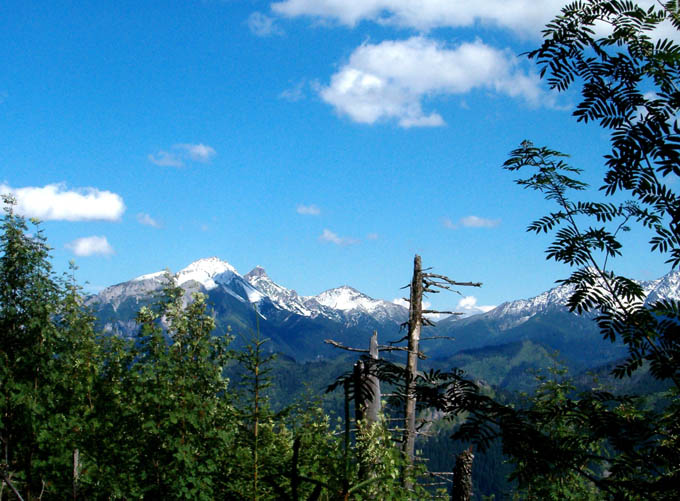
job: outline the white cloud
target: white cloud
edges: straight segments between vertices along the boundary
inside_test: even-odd
[[[509,96],[522,98],[533,106],[548,101],[540,87],[540,81],[537,75],[525,73],[519,68],[520,60],[510,52],[493,48],[479,41],[463,44],[450,48],[434,40],[419,36],[400,41],[385,41],[376,45],[366,43],[355,49],[346,65],[333,75],[328,86],[320,86],[319,91],[321,97],[341,114],[347,115],[356,122],[372,124],[378,121],[396,120],[401,127],[428,126],[439,126],[444,124],[444,120],[437,111],[423,112],[421,100],[439,95],[465,94],[477,89],[484,89]]]
[[[285,0],[272,3],[271,7],[273,12],[286,17],[309,16],[333,21],[352,27],[363,20],[421,30],[428,30],[439,27],[453,27],[470,26],[480,23],[502,27],[524,35],[539,37],[542,27],[560,12],[561,7],[567,4],[566,0],[417,0]]]
[[[477,298],[473,296],[466,296],[459,300],[455,311],[462,313],[467,316],[487,312],[495,308],[495,306],[489,305],[477,305]]]
[[[318,238],[322,241],[327,242],[342,246],[351,245],[358,243],[358,240],[352,238],[346,237],[341,237],[335,233],[328,229],[324,229],[322,235]]]
[[[275,24],[275,19],[260,12],[255,11],[249,16],[247,22],[248,27],[253,34],[260,37],[266,37],[274,35],[283,35],[283,30]]]
[[[110,255],[114,253],[114,251],[105,236],[92,236],[90,237],[85,237],[77,239],[65,245],[66,248],[72,251],[75,255],[83,257],[95,255]]]
[[[378,233],[369,233],[366,235],[366,239],[369,240],[378,240],[379,236]]]
[[[409,308],[409,301],[404,298],[398,297],[400,298],[394,298],[391,303],[402,306],[406,308]]]
[[[462,217],[455,224],[450,218],[443,218],[442,223],[446,228],[453,229],[457,229],[462,226],[472,228],[492,228],[498,226],[502,220],[498,219],[492,219],[482,218],[471,214],[470,216]]]
[[[490,228],[495,227],[499,225],[501,221],[500,219],[489,219],[478,217],[479,216],[470,215],[470,216],[463,217],[460,221],[462,225],[466,227],[485,228]]]
[[[191,160],[204,163],[210,162],[217,152],[211,147],[203,144],[178,144],[173,146],[173,148],[183,151],[188,157]]]
[[[122,197],[118,194],[89,187],[84,188],[68,189],[64,183],[60,183],[37,187],[12,188],[5,184],[0,184],[0,193],[11,193],[16,199],[17,203],[16,210],[19,214],[44,220],[88,221],[99,220],[115,221],[119,220],[125,210],[125,206]]]
[[[148,156],[149,161],[159,166],[180,167],[184,165],[184,163],[178,154],[165,151],[161,150],[156,155],[150,154]]]
[[[313,204],[311,205],[298,205],[296,211],[298,214],[305,215],[320,215],[321,211],[319,207]]]
[[[140,224],[153,227],[156,228],[160,228],[160,224],[148,214],[144,213],[138,213],[137,216],[137,220]]]
[[[210,146],[202,144],[196,144],[180,143],[172,146],[172,151],[159,150],[157,154],[148,154],[148,160],[158,166],[180,167],[184,166],[186,160],[202,163],[209,163],[216,155],[216,151]]]

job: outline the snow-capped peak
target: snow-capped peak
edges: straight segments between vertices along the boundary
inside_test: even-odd
[[[159,271],[154,273],[146,274],[137,277],[132,280],[133,282],[137,282],[155,279],[158,279],[162,277],[167,273],[169,273],[165,270],[161,271]]]
[[[309,316],[313,314],[303,303],[302,298],[294,291],[281,286],[273,281],[267,274],[264,268],[257,266],[243,277],[251,286],[255,288],[265,296],[267,296],[277,308],[305,316]]]
[[[387,321],[401,323],[407,315],[407,310],[401,306],[384,301],[373,299],[353,288],[344,286],[328,290],[317,296],[302,297],[294,290],[285,288],[272,280],[263,267],[258,266],[242,277],[231,264],[216,257],[198,259],[174,275],[177,285],[192,290],[198,284],[202,289],[216,293],[223,292],[244,303],[258,304],[258,310],[267,314],[280,315],[271,311],[272,307],[285,315],[293,314],[313,318],[320,317],[353,325],[366,315],[378,321]],[[160,288],[166,270],[154,273],[143,275],[132,280],[107,289],[100,294],[100,298],[106,297],[111,302],[114,295],[118,300],[118,305],[129,292],[141,291],[138,295]]]
[[[192,280],[201,284],[208,290],[215,288],[220,283],[225,284],[232,280],[234,276],[238,276],[236,269],[228,263],[216,257],[202,258],[192,263],[182,270],[178,272],[176,276],[178,285],[180,285],[188,281]]]
[[[269,278],[264,268],[258,265],[249,272],[244,275],[244,279],[248,280],[250,282],[265,278],[265,279],[269,279]]]
[[[347,285],[328,290],[314,297],[305,298],[305,305],[310,308],[319,308],[323,311],[340,312],[348,321],[353,322],[362,315],[368,315],[379,321],[387,321],[400,323],[404,321],[408,314],[408,310],[402,306],[382,300],[376,300]]]
[[[575,289],[573,285],[560,285],[530,299],[522,299],[504,303],[492,310],[486,313],[487,317],[502,319],[501,330],[511,328],[524,322],[538,313],[553,308],[565,308]],[[680,271],[673,271],[658,279],[639,283],[642,286],[646,304],[662,299],[680,300]]]
[[[315,297],[316,301],[320,304],[337,310],[346,311],[357,309],[363,309],[364,311],[371,312],[381,305],[384,301],[375,300],[371,298],[351,287],[345,285],[340,287],[328,290]]]
[[[680,301],[680,271],[672,271],[659,279],[640,283],[645,293],[647,303],[652,303],[662,299]]]

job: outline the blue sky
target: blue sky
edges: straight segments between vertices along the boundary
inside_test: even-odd
[[[524,138],[572,154],[572,163],[586,170],[586,179],[598,187],[608,137],[596,127],[579,124],[570,116],[578,95],[553,95],[537,77],[537,68],[520,54],[539,45],[541,28],[559,9],[563,1],[495,0],[480,1],[410,0],[224,0],[31,2],[9,0],[0,4],[0,190],[14,192],[25,214],[40,217],[53,252],[55,269],[64,270],[71,258],[80,266],[79,277],[91,291],[166,267],[176,272],[198,258],[217,255],[244,273],[261,264],[275,281],[308,296],[347,283],[374,297],[392,300],[409,280],[414,253],[421,253],[424,264],[459,281],[484,281],[460,307],[486,306],[541,293],[569,271],[543,259],[547,238],[524,233],[528,223],[551,208],[538,195],[521,189],[499,165]],[[666,273],[662,258],[648,254],[645,234],[634,231],[628,235],[626,257],[616,263],[616,270],[644,280]],[[437,307],[456,307],[460,296],[433,297]]]

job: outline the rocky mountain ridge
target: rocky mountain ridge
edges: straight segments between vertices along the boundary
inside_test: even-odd
[[[243,276],[226,261],[213,257],[198,260],[173,275],[176,281],[187,293],[185,297],[189,300],[191,292],[200,291],[207,294],[220,329],[231,327],[232,332],[248,332],[260,326],[266,336],[272,339],[272,350],[284,352],[296,358],[306,359],[331,353],[323,341],[329,337],[350,345],[361,346],[367,342],[373,330],[378,330],[382,340],[399,339],[399,326],[408,318],[408,310],[404,306],[370,297],[347,285],[327,290],[315,296],[304,296],[273,281],[260,265]],[[592,352],[586,356],[603,361],[612,360],[621,353],[620,346],[604,343],[591,316],[580,316],[568,311],[566,305],[573,289],[569,286],[561,285],[534,297],[506,302],[487,312],[464,318],[451,316],[442,320],[427,330],[431,335],[453,337],[454,341],[430,342],[425,349],[435,356],[449,354],[457,351],[528,340],[539,343],[573,357],[581,357],[584,350]],[[106,288],[99,294],[88,299],[105,330],[127,336],[135,336],[134,316],[141,305],[150,303],[163,286],[166,272],[160,271],[135,278],[129,281]],[[674,271],[658,279],[641,283],[649,302],[664,299],[680,299],[680,272]]]

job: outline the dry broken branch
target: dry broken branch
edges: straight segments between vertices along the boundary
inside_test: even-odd
[[[483,283],[473,282],[458,282],[453,280],[446,276],[437,274],[429,273],[423,273],[423,277],[430,278],[438,279],[447,283],[454,286],[466,286],[481,287]]]
[[[343,344],[331,339],[326,339],[325,343],[333,346],[337,348],[352,352],[369,353],[369,349],[362,349],[350,347],[343,345]],[[394,346],[386,345],[379,345],[378,348],[379,351],[384,351],[388,352],[397,351],[402,351],[409,352],[407,347]],[[428,358],[423,352],[418,352],[417,357],[423,360]]]
[[[330,339],[325,339],[325,343],[344,350],[354,352],[369,353],[369,349],[362,349],[349,347],[345,346],[338,342]]]

